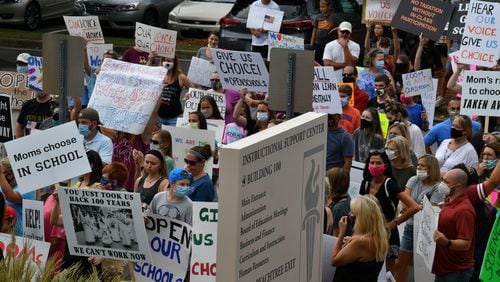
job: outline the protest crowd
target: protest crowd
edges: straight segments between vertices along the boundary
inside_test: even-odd
[[[165,43],[166,48],[150,49],[133,45],[121,55],[108,46],[97,49],[98,44],[88,45],[83,52],[83,73],[84,93],[71,93],[66,106],[50,93],[38,90],[35,97],[24,101],[12,132],[15,137],[5,141],[8,155],[0,161],[0,200],[1,232],[22,237],[30,223],[23,207],[26,200],[43,201],[43,238],[50,246],[47,257],[57,261],[57,272],[78,264],[82,275],[98,271],[105,281],[132,280],[141,275],[152,281],[212,281],[194,277],[201,272],[196,264],[194,247],[180,250],[185,242],[202,240],[185,232],[196,225],[196,204],[219,201],[220,175],[235,173],[218,169],[224,161],[220,149],[290,120],[285,107],[273,108],[267,86],[274,82],[268,71],[274,63],[285,65],[267,54],[276,46],[270,34],[281,30],[261,29],[251,25],[247,30],[252,36],[252,53],[218,49],[219,33],[211,32],[206,43],[192,59],[188,74],[182,71],[175,50],[175,39]],[[312,85],[310,111],[327,114],[325,182],[323,234],[338,238],[332,248],[322,250],[329,254],[328,267],[336,268],[333,281],[472,281],[492,281],[485,274],[500,263],[499,253],[488,254],[488,246],[498,244],[500,197],[500,109],[497,105],[500,81],[500,48],[497,42],[481,51],[495,55],[488,60],[484,56],[464,55],[479,51],[443,30],[452,12],[438,30],[430,31],[417,22],[407,20],[405,25],[413,24],[415,45],[408,51],[400,32],[411,32],[400,21],[363,17],[365,42],[354,42],[353,24],[338,17],[329,0],[315,1],[314,27],[311,38],[302,39],[301,50],[310,49],[314,59],[307,68],[314,72],[313,81],[296,76],[297,83]],[[140,241],[145,239],[139,229],[148,231],[147,247],[171,258],[178,256],[182,269],[164,273],[145,259],[136,259],[135,254],[144,251]],[[470,19],[500,14],[500,3],[470,1],[468,18],[461,38],[473,38]],[[58,172],[86,171],[42,186],[21,187],[34,171],[43,179],[43,172],[56,167]],[[166,217],[171,221],[162,227],[178,226],[175,245],[157,237],[150,237],[150,231],[158,230]],[[47,130],[53,143],[41,144],[39,149],[12,149],[24,139],[33,144]],[[424,222],[429,226],[431,256],[422,253],[420,234]],[[280,12],[280,6],[272,0],[256,0],[250,7]],[[17,56],[17,72],[28,75],[29,53]],[[173,32],[137,23],[165,37]],[[62,138],[53,130],[64,127],[67,134]],[[73,161],[88,162],[81,166],[68,165]],[[181,280],[167,280],[175,272]],[[435,7],[453,11],[453,5]],[[432,221],[426,219],[430,214],[436,215]],[[495,32],[486,34],[499,39]],[[101,51],[91,54],[91,47]],[[139,201],[140,211],[134,208]]]

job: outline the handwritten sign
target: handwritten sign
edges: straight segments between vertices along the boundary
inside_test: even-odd
[[[299,37],[292,36],[274,32],[268,32],[268,60],[270,60],[271,49],[274,48],[281,48],[299,50],[304,50],[304,39]]]
[[[213,73],[216,72],[216,68],[214,64],[209,61],[195,57],[192,57],[189,67],[188,73],[188,77],[193,83],[208,87],[210,87],[210,79]]]
[[[466,64],[474,64],[474,65],[490,67],[494,66],[499,56],[500,44],[500,32],[498,29],[498,21],[500,18],[500,4],[473,0],[469,3],[469,8],[465,25],[465,29],[461,41],[459,57],[459,62]]]
[[[41,57],[34,56],[30,56],[28,60],[28,72],[29,88],[30,88],[37,91],[42,91],[43,89],[43,58]]]
[[[248,28],[263,29],[269,31],[280,32],[281,25],[283,18],[284,12],[279,10],[269,9],[263,7],[252,5],[249,11],[248,18],[246,26]]]
[[[175,50],[176,44],[177,32],[171,30],[163,29],[136,22],[135,39],[135,45],[139,50],[149,52],[156,51],[159,56],[170,58],[175,58]]]
[[[24,233],[24,237],[30,239],[42,241],[45,241],[44,236],[44,224],[43,211],[44,203],[41,201],[29,200],[23,199],[22,202],[23,227]]]
[[[188,93],[189,98],[185,101],[185,105],[183,115],[183,119],[188,119],[189,113],[197,110],[200,100],[204,96],[208,96],[213,97],[223,118],[226,110],[226,98],[224,94],[211,91],[207,91],[199,89],[193,88],[189,88]]]
[[[439,41],[445,27],[453,11],[453,5],[437,0],[402,0],[397,10],[391,23],[392,26],[416,35],[423,33],[423,35],[435,41]]]
[[[193,239],[191,263],[191,282],[216,282],[216,265],[217,243],[218,204],[219,203],[201,202],[193,202]]]
[[[11,97],[11,106],[13,110],[20,110],[23,104],[36,96],[37,91],[33,90],[29,88],[29,82],[28,77],[26,74],[15,72],[8,72],[0,71],[0,94],[7,95]]]
[[[437,227],[438,216],[427,197],[423,198],[422,220],[418,231],[418,238],[416,246],[416,253],[423,258],[428,269],[432,271],[433,264],[436,245],[433,235]]]
[[[479,277],[481,281],[487,282],[491,282],[500,281],[500,244],[499,246],[500,238],[500,220],[498,216],[490,234],[484,257],[483,263],[481,269],[480,275]]]
[[[500,94],[500,72],[492,71],[464,71],[464,81],[462,85],[462,91],[461,108],[460,110],[461,114],[471,115],[492,116],[500,116],[500,101],[498,98]]]
[[[90,66],[95,68],[100,67],[102,63],[104,58],[103,59],[104,53],[105,53],[110,50],[113,50],[113,44],[90,44],[86,46],[87,50],[87,53],[88,59]]]
[[[431,69],[423,69],[425,70],[414,71],[416,72],[407,73],[402,75],[403,85],[405,96],[410,96],[421,95],[433,91],[432,74]]]
[[[78,130],[75,122],[69,122],[43,131],[35,135],[31,135],[5,143],[10,162],[18,184],[22,193],[30,192],[42,187],[46,186],[90,172],[91,170],[83,145],[82,138]]]
[[[72,36],[82,37],[89,43],[105,43],[104,39],[98,16],[63,16],[68,33]]]
[[[336,82],[334,80],[333,68],[329,67],[314,67],[313,93],[312,100],[312,107],[314,112],[322,113],[335,114],[342,114],[342,108]]]
[[[422,103],[427,115],[427,120],[429,124],[429,128],[432,128],[435,114],[436,92],[437,94],[438,84],[438,79],[433,79],[433,86],[434,90],[421,95]]]
[[[11,101],[11,96],[4,94],[0,94],[0,143],[4,143],[13,140],[12,120]]]
[[[392,20],[401,1],[402,0],[363,0],[363,6],[364,10],[362,22],[371,21],[379,23],[389,24]]]
[[[181,221],[156,215],[147,215],[147,220],[146,227],[149,244],[151,252],[151,261],[142,263],[138,262],[134,262],[135,281],[173,281],[180,282],[184,281],[189,265],[189,258],[192,240],[191,236],[192,234],[191,226]]]
[[[163,88],[163,82],[167,69],[160,67],[154,67],[124,62],[106,58],[103,63],[99,74],[91,97],[88,106],[95,109],[99,112],[101,122],[107,127],[116,130],[133,134],[142,134],[146,125],[149,120]]]
[[[212,49],[212,54],[214,59],[214,63],[220,76],[221,83],[224,89],[239,90],[243,88],[248,88],[249,91],[268,92],[269,74],[260,53],[245,52],[217,49]]]

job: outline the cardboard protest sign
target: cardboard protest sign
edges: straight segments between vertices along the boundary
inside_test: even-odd
[[[79,189],[60,187],[58,191],[68,247],[71,255],[82,256],[98,256],[111,259],[141,262],[151,261],[149,249],[149,243],[143,219],[140,194],[127,192],[89,189]]]
[[[426,69],[408,73],[402,74],[403,87],[405,96],[410,96],[421,95],[433,91],[432,74],[431,69]]]
[[[435,275],[431,273],[428,269],[425,262],[423,257],[415,252],[413,252],[413,256],[414,280],[412,281],[434,281]],[[413,250],[417,250],[418,234],[419,236],[418,230],[420,229],[420,225],[422,220],[422,212],[417,212],[413,217],[414,221],[413,230]]]
[[[421,95],[422,104],[426,112],[427,116],[427,120],[429,124],[429,128],[432,128],[435,114],[435,111],[436,97],[438,86],[438,79],[433,79],[433,91],[428,92]]]
[[[216,68],[214,64],[209,61],[195,57],[192,57],[190,63],[188,73],[188,77],[193,83],[208,87],[210,87],[210,79],[213,73],[216,72]]]
[[[271,49],[274,48],[279,48],[299,50],[304,50],[304,39],[299,37],[292,36],[284,34],[272,32],[268,32],[268,60],[270,60]]]
[[[457,71],[458,70],[459,56],[459,51],[456,51],[448,54],[448,58],[450,62],[452,69],[453,73]],[[457,84],[462,85],[463,81],[463,73],[461,73],[457,78]]]
[[[496,217],[495,223],[491,231],[489,238],[484,256],[484,258],[479,277],[481,281],[487,282],[491,282],[500,281],[500,260],[498,259],[500,256],[500,244],[499,246],[500,238],[500,220],[498,216]]]
[[[217,245],[217,281],[267,281],[272,278],[278,281],[321,281],[322,235],[325,158],[326,149],[327,115],[309,112],[221,148],[220,155],[222,160],[220,168],[221,172],[228,171],[232,173],[220,173],[218,232]]]
[[[0,71],[0,94],[7,95],[11,97],[11,106],[13,110],[20,110],[22,106],[26,101],[31,99],[36,96],[37,91],[33,90],[29,88],[29,82],[28,77],[26,74],[15,72],[8,72]]]
[[[401,1],[402,0],[382,0],[384,1],[376,0],[363,0],[363,10],[362,23],[370,21],[387,25],[391,23],[392,20]]]
[[[337,84],[334,80],[333,68],[329,67],[314,67],[313,93],[312,100],[312,105],[313,111],[318,113],[337,114],[342,114],[342,107],[338,91]]]
[[[152,260],[149,262],[134,262],[135,281],[173,281],[180,282],[184,281],[189,265],[189,259],[192,241],[191,237],[192,233],[191,226],[181,221],[152,214],[147,216],[147,220],[146,227],[149,245],[151,250],[151,256]]]
[[[68,33],[72,36],[76,36],[84,38],[88,43],[105,43],[104,39],[98,16],[63,16]]]
[[[41,201],[29,200],[23,199],[22,204],[23,225],[24,235],[25,238],[42,241],[45,241],[44,236],[44,212],[43,214],[44,203]]]
[[[13,131],[12,120],[11,101],[11,97],[6,94],[0,94],[0,143],[4,143],[13,140]]]
[[[9,234],[0,233],[0,249],[3,253],[4,259],[7,255],[7,252],[12,252],[14,257],[21,257],[25,254],[29,257],[27,262],[34,271],[35,277],[38,275],[39,269],[43,269],[48,259],[50,244],[47,242],[36,240],[26,240],[23,237],[15,236],[13,241],[13,236]],[[20,277],[19,281],[25,281]],[[35,278],[31,281],[37,281]]]
[[[191,282],[216,282],[216,265],[217,243],[218,206],[218,203],[213,202],[193,202],[193,238],[191,262],[190,270],[191,268]]]
[[[21,193],[26,193],[37,189],[46,186],[81,175],[91,171],[81,136],[74,121],[72,121],[43,131],[35,135],[31,135],[5,143],[6,150]]]
[[[268,9],[263,7],[252,5],[250,9],[248,14],[246,27],[248,28],[263,29],[269,31],[280,32],[281,25],[283,18],[284,12],[279,10]]]
[[[220,77],[221,82],[224,89],[239,90],[243,88],[247,88],[251,91],[267,92],[269,83],[269,74],[260,53],[234,51],[230,50],[212,49],[212,53],[215,65]]]
[[[37,91],[42,91],[43,89],[43,57],[31,56],[30,56],[28,60],[28,72],[29,88],[30,88]]]
[[[391,23],[392,26],[410,33],[417,35],[423,34],[424,36],[438,42],[453,11],[453,5],[437,0],[402,0]]]
[[[189,88],[188,93],[188,98],[185,103],[183,114],[183,119],[187,119],[190,113],[197,110],[200,100],[204,96],[209,96],[213,97],[222,116],[224,119],[226,108],[226,98],[224,94],[213,91],[208,91],[200,89],[193,88]]]
[[[140,50],[148,52],[156,51],[159,56],[170,58],[175,58],[175,52],[177,32],[175,31],[150,26],[136,21],[135,38],[135,46]]]
[[[421,221],[419,230],[413,230],[418,232],[418,239],[416,245],[416,253],[421,256],[424,260],[428,270],[432,272],[432,268],[433,264],[435,251],[436,247],[436,243],[433,237],[434,232],[437,228],[438,220],[438,214],[436,213],[427,197],[423,197],[422,221]]]
[[[197,146],[203,146],[208,143],[214,151],[215,147],[215,131],[176,127],[162,125],[162,130],[166,130],[170,132],[173,137],[172,150],[173,158],[175,162],[175,167],[184,167],[185,165],[184,159],[187,154],[192,147]],[[211,160],[206,161],[204,168],[205,171],[211,178],[212,174],[212,169],[213,159],[209,159]]]
[[[465,29],[464,29],[468,11],[470,1],[464,1],[462,2],[454,3],[454,10],[449,22],[446,34],[452,39],[457,42],[460,42]]]
[[[102,65],[91,97],[88,106],[95,109],[99,112],[100,120],[106,127],[116,130],[126,132],[133,134],[142,134],[146,125],[150,118],[156,104],[161,95],[163,87],[163,82],[167,69],[160,67],[154,67],[124,62],[117,60],[109,59],[105,59]]]
[[[87,50],[87,55],[90,66],[95,68],[100,67],[102,63],[104,58],[103,59],[104,53],[105,53],[110,50],[113,50],[113,44],[90,44],[86,46]]]
[[[468,12],[463,35],[460,44],[459,62],[466,64],[471,64],[481,66],[491,67],[495,65],[500,53],[500,33],[497,21],[500,17],[500,4],[481,1],[471,0]]]
[[[223,120],[208,119],[206,120],[207,124],[207,130],[212,131],[215,133],[215,139],[218,144],[222,144],[222,140],[225,126],[225,121]],[[189,124],[188,119],[182,118],[178,118],[176,123],[176,127],[189,128]]]
[[[364,163],[355,161],[353,159],[352,164],[352,166],[350,172],[350,182],[348,190],[348,193],[351,199],[353,199],[359,196],[360,186],[361,188],[361,183],[363,179],[363,173],[365,165]]]
[[[500,72],[492,71],[464,71],[464,81],[462,85],[462,96],[460,113],[467,115],[494,116],[500,116],[500,101],[498,98],[500,94]]]

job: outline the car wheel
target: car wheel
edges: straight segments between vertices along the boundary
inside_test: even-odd
[[[152,26],[159,26],[159,18],[157,12],[151,9],[150,9],[146,11],[144,15],[143,23]]]
[[[25,25],[28,29],[33,30],[37,29],[39,27],[41,20],[41,11],[39,5],[35,2],[31,2],[28,6],[25,11]]]

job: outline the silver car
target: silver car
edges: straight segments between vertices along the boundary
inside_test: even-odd
[[[0,24],[24,24],[29,29],[33,30],[38,28],[42,20],[58,17],[62,15],[72,15],[75,8],[74,0],[0,0]]]
[[[110,27],[117,30],[131,30],[135,29],[136,22],[141,22],[150,25],[167,27],[168,13],[182,0],[79,0],[83,5],[85,15],[98,15],[101,25]]]

